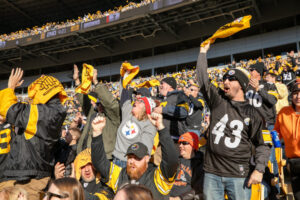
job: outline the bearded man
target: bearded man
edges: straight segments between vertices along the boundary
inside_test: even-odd
[[[149,119],[156,128],[159,134],[159,139],[161,144],[162,154],[162,162],[158,167],[151,163],[149,163],[150,155],[147,146],[140,142],[135,142],[129,146],[126,153],[127,161],[126,168],[122,168],[115,164],[107,160],[103,146],[102,130],[105,127],[106,119],[102,117],[96,117],[92,123],[93,130],[92,149],[92,162],[97,171],[100,172],[102,179],[110,187],[116,192],[119,187],[126,183],[135,183],[143,185],[150,189],[153,195],[154,199],[169,199],[169,194],[174,184],[178,163],[178,156],[174,144],[171,139],[170,134],[164,126],[162,120],[162,114],[152,113],[152,116],[148,115]]]

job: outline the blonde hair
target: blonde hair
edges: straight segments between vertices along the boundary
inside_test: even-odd
[[[148,119],[148,116],[146,112],[146,108],[145,105],[144,105],[141,111],[138,115],[137,119],[140,121],[143,121]]]
[[[0,190],[0,197],[4,197],[5,200],[17,200],[20,194],[22,194],[23,195],[25,200],[28,200],[28,196],[27,191],[22,188],[18,187],[6,187],[8,188],[3,188],[5,189]]]

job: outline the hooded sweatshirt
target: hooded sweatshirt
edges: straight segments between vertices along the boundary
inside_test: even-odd
[[[279,137],[284,139],[285,145],[286,156],[289,158],[299,158],[300,156],[300,114],[297,114],[292,106],[289,106],[282,108],[277,117],[274,129],[274,130],[278,131]]]

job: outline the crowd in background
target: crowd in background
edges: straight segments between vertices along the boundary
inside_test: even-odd
[[[85,15],[82,17],[80,16],[76,19],[71,19],[64,22],[49,22],[42,26],[41,27],[35,26],[31,28],[26,28],[25,30],[21,30],[7,34],[4,34],[0,35],[0,41],[7,41],[14,40],[26,37],[40,34],[44,33],[48,31],[58,30],[59,29],[73,26],[82,23],[91,21],[105,17],[116,13],[125,12],[129,10],[141,7],[149,4],[155,2],[155,0],[144,0],[139,3],[131,2],[127,1],[128,5],[116,7],[112,10],[110,10],[103,12],[102,13],[99,9],[96,13],[89,13]]]
[[[1,146],[0,169],[0,197],[4,198],[15,195],[17,199],[81,199],[97,200],[110,199],[183,199],[212,199],[207,192],[208,184],[203,188],[207,167],[202,165],[205,161],[210,134],[218,134],[222,127],[209,127],[210,123],[214,123],[215,111],[211,104],[215,99],[207,102],[207,98],[212,98],[210,92],[203,93],[199,71],[201,67],[198,60],[196,67],[176,72],[141,78],[134,72],[136,67],[124,62],[121,67],[121,80],[117,82],[99,82],[98,78],[102,71],[94,69],[90,80],[91,87],[88,92],[65,91],[59,81],[53,77],[43,75],[28,87],[28,98],[16,97],[13,90],[22,84],[23,71],[19,69],[13,70],[8,82],[8,88],[0,91],[1,143],[8,142],[6,149]],[[209,84],[221,91],[231,93],[229,82],[238,80],[244,91],[249,87],[244,88],[239,76],[234,74],[244,70],[249,73],[255,71],[261,73],[263,83],[278,89],[267,91],[268,95],[276,96],[276,104],[281,98],[286,101],[285,106],[294,105],[295,96],[300,89],[300,83],[296,82],[300,75],[300,55],[291,51],[285,56],[268,56],[264,58],[234,62],[227,66],[207,69]],[[262,183],[266,187],[264,198],[277,199],[284,189],[275,190],[279,182],[271,183],[277,172],[273,168],[265,171]],[[80,72],[75,65],[73,77],[77,89],[84,89],[85,80],[80,80]],[[299,173],[294,171],[292,177],[292,183],[299,183]],[[284,133],[280,132],[280,125],[276,124],[275,129],[279,131],[279,136],[285,139]],[[272,117],[276,120],[276,116],[284,106],[278,107]],[[261,183],[250,175],[251,184]],[[233,194],[225,189],[226,193],[230,199]],[[239,170],[244,172],[249,169],[240,166]],[[252,133],[257,134],[264,125]],[[295,135],[299,134],[299,127],[296,127]],[[300,190],[293,186],[298,196]],[[284,89],[280,89],[277,83],[283,85]],[[273,131],[274,123],[268,129]],[[297,148],[298,142],[291,144]],[[288,149],[288,157],[289,157],[292,150]],[[228,96],[221,101],[228,101]],[[245,118],[245,124],[250,123]],[[266,143],[261,145],[268,148]],[[262,142],[256,135],[258,142]]]

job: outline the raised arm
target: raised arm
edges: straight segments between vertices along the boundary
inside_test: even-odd
[[[108,180],[109,174],[110,165],[110,161],[106,158],[106,154],[104,150],[102,135],[103,128],[104,128],[106,124],[106,120],[105,117],[101,117],[99,116],[94,119],[92,123],[93,135],[91,148],[92,152],[91,151],[93,165],[97,171],[102,175],[100,176],[106,180]]]
[[[205,47],[200,47],[200,51],[198,56],[196,68],[196,78],[198,82],[200,89],[200,90],[203,94],[207,93],[209,82],[207,70],[208,67],[206,55],[208,50],[209,50],[210,46],[209,42]]]
[[[176,174],[179,161],[178,160],[178,154],[173,141],[171,138],[170,134],[166,128],[164,126],[162,120],[162,114],[152,113],[151,116],[149,114],[149,118],[153,125],[156,127],[159,134],[159,140],[161,145],[162,153],[162,160],[158,170],[158,173],[162,173],[160,174],[169,182],[173,182],[175,179],[175,174]]]
[[[213,85],[210,81],[208,77],[207,69],[208,67],[206,55],[208,50],[210,46],[209,42],[206,46],[202,47],[200,47],[200,51],[198,56],[196,70],[196,78],[198,82],[200,89],[201,93],[202,93],[205,100],[208,104],[210,108],[214,105],[218,104],[218,102],[217,101],[220,95],[219,92],[221,91]]]
[[[105,112],[107,117],[113,121],[120,121],[120,109],[118,101],[114,98],[111,92],[109,92],[109,91],[105,85],[101,83],[98,83],[95,89],[95,91],[97,94],[99,98],[100,103],[102,104],[104,108],[104,112]]]
[[[105,117],[102,117],[98,116],[93,120],[92,125],[93,131],[93,135],[91,147],[92,163],[95,168],[100,174],[103,181],[115,191],[116,189],[116,184],[115,184],[118,179],[119,173],[120,173],[122,168],[119,167],[115,165],[107,159],[106,154],[104,150],[102,134],[103,128],[105,127],[106,121]]]

